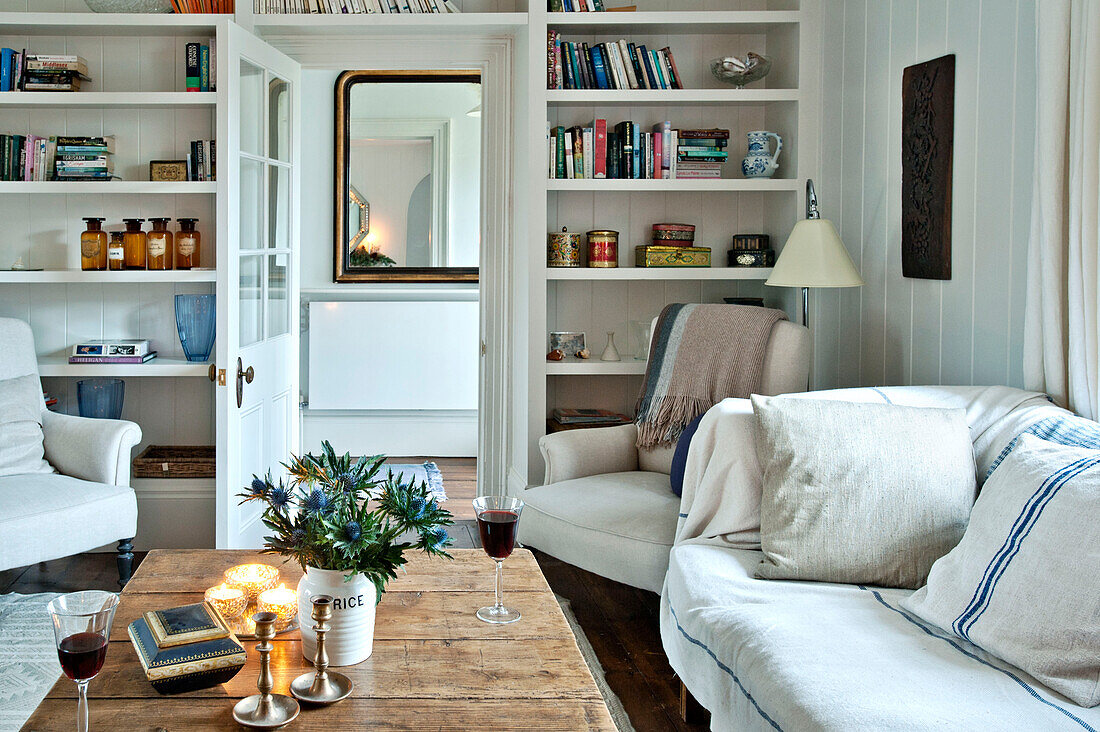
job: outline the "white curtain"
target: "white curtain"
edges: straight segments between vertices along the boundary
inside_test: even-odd
[[[1024,375],[1027,387],[1050,394],[1057,402],[1093,419],[1100,417],[1100,365],[1097,358],[1100,339],[1100,301],[1098,297],[1098,254],[1100,231],[1100,0],[1043,0],[1037,4],[1037,56],[1038,80],[1037,135],[1024,334]]]

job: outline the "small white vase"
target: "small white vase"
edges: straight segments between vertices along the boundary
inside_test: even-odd
[[[376,607],[376,590],[372,582],[359,573],[349,581],[345,581],[345,572],[308,567],[298,586],[299,621],[303,656],[312,664],[316,654],[316,635],[313,628],[311,597],[315,595],[330,595],[333,599],[332,608],[333,612],[326,635],[326,648],[331,666],[345,666],[357,664],[367,659],[372,654]]]
[[[620,355],[615,345],[614,340],[615,333],[613,332],[607,332],[607,344],[601,356],[601,361],[621,361]]]

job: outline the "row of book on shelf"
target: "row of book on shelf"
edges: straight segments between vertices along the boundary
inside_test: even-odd
[[[40,181],[90,181],[116,178],[112,156],[115,152],[116,142],[114,135],[94,136],[44,136],[0,133],[0,180],[25,182]],[[186,160],[186,179],[194,181],[216,180],[216,149],[214,140],[191,141],[191,151]]]
[[[79,91],[82,83],[92,80],[87,76],[88,69],[86,60],[77,55],[65,54],[40,54],[28,53],[26,49],[18,50],[3,47],[0,51],[0,92],[19,91]]]
[[[234,0],[171,0],[172,7],[175,12],[181,14],[197,14],[202,13],[231,14],[235,12],[235,5]]]
[[[549,89],[679,89],[684,88],[670,48],[652,49],[624,40],[593,44],[563,41],[558,31],[552,30],[548,32],[547,53],[547,83]]]
[[[216,39],[210,39],[209,43],[190,42],[185,45],[185,89],[189,92],[209,92],[216,91]]]
[[[728,129],[675,129],[669,121],[656,124],[651,131],[643,131],[640,125],[632,121],[623,121],[609,129],[605,119],[595,119],[591,126],[553,127],[547,122],[548,176],[552,179],[721,179],[721,166],[728,158],[727,147],[730,133]]]
[[[258,14],[413,14],[436,13],[460,13],[461,9],[451,0],[254,0],[254,12]]]
[[[72,348],[68,361],[71,364],[137,364],[146,363],[157,357],[157,351],[151,349],[150,341],[146,339],[114,339],[112,340],[94,340],[76,344]]]

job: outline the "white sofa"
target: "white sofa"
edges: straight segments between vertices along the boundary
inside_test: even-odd
[[[546,435],[539,442],[545,462],[545,483],[519,492],[526,505],[520,527],[519,541],[580,568],[635,587],[660,593],[676,528],[680,499],[671,491],[669,475],[674,449],[667,448],[644,451],[635,447],[637,431],[633,424],[610,428],[572,430]],[[806,390],[811,348],[809,330],[788,321],[779,321],[773,328],[765,353],[760,393],[771,395]]]
[[[0,571],[68,556],[118,542],[117,561],[121,586],[129,579],[132,567],[132,542],[137,526],[137,506],[134,491],[129,487],[130,453],[141,440],[141,429],[131,421],[91,419],[50,412],[42,405],[45,458],[58,473],[0,476]],[[0,318],[0,380],[38,373],[33,337],[28,324],[16,319]]]
[[[762,556],[743,522],[746,511],[730,503],[743,491],[721,489],[714,471],[759,484],[760,472],[752,442],[754,418],[748,400],[727,400],[708,413],[697,435],[716,434],[719,419],[725,422],[724,436],[740,435],[712,450],[706,440],[693,441],[688,458],[681,515],[661,601],[661,636],[669,661],[692,695],[712,713],[712,729],[719,730],[1089,730],[1100,729],[1100,708],[1081,708],[1022,672],[970,644],[924,623],[898,606],[911,591],[835,584],[754,579],[754,571]],[[1006,445],[1022,431],[1049,417],[1068,414],[1039,394],[1001,387],[893,387],[809,393],[805,397],[966,408],[974,444],[979,484]]]

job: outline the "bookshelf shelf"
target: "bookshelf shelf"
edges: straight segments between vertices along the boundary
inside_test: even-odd
[[[142,364],[69,364],[66,357],[56,356],[40,358],[38,364],[40,376],[47,377],[195,377],[208,375],[209,364],[163,358],[159,357],[148,363]]]
[[[583,280],[598,281],[655,280],[659,281],[748,280],[759,281],[766,280],[771,274],[772,268],[741,268],[721,267],[699,268],[665,268],[620,267],[607,269],[593,268],[546,268],[546,280]]]
[[[78,35],[121,36],[194,36],[211,35],[215,32],[217,22],[222,18],[233,19],[228,15],[196,14],[73,13],[31,12],[1,12],[0,25],[8,35],[34,35],[57,36],[74,34]]]
[[[796,192],[802,189],[800,182],[795,179],[723,179],[697,180],[679,179],[673,180],[663,179],[547,179],[546,186],[548,191],[654,191],[677,192],[713,192],[732,191],[755,192]]]
[[[76,107],[106,109],[111,108],[142,108],[185,107],[205,106],[214,107],[217,101],[217,92],[114,92],[81,91],[77,92],[0,92],[0,109],[7,107],[45,108],[66,107]]]
[[[215,194],[217,190],[217,182],[171,181],[37,181],[33,182],[17,181],[0,183],[0,193],[17,194]]]
[[[259,14],[254,16],[254,29],[263,36],[290,34],[297,35],[359,35],[364,33],[395,34],[414,32],[420,35],[452,35],[456,32],[473,31],[484,33],[511,33],[528,25],[528,14],[517,12],[489,12],[483,13],[366,14]]]
[[[775,102],[798,102],[799,92],[795,89],[730,89],[639,90],[547,90],[547,104],[551,106],[570,106],[587,104],[640,106],[645,105],[718,105],[761,104]]]
[[[634,360],[632,356],[622,355],[624,360],[616,362],[599,361],[598,356],[588,360],[569,358],[558,362],[546,361],[546,376],[576,376],[599,375],[641,375],[645,373],[647,361]]]
[[[559,30],[564,34],[627,33],[648,33],[657,32],[663,35],[671,34],[702,33],[714,34],[723,33],[755,34],[763,33],[782,25],[798,25],[800,18],[799,11],[669,11],[662,12],[547,13],[547,26]]]
[[[115,283],[119,284],[142,283],[198,283],[203,282],[214,283],[216,279],[216,271],[211,269],[176,270],[164,271],[85,271],[77,269],[61,269],[63,270],[20,271],[0,270],[0,283]]]

